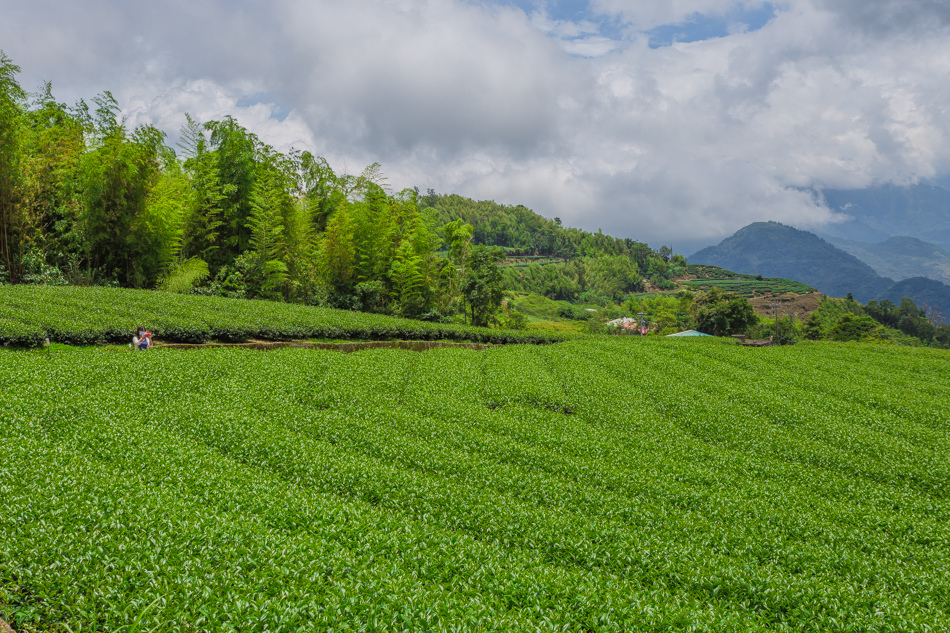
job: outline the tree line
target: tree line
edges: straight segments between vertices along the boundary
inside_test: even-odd
[[[504,252],[471,242],[473,227],[459,221],[438,225],[435,213],[421,209],[417,190],[391,191],[377,163],[355,175],[335,173],[326,160],[306,152],[279,153],[230,117],[201,124],[188,117],[175,148],[169,146],[164,133],[149,124],[129,130],[119,116],[119,105],[109,92],[70,107],[56,100],[48,83],[38,94],[28,94],[17,82],[18,66],[0,52],[0,283],[102,284],[239,297],[277,299],[434,319],[463,312],[473,324],[485,324],[501,300],[497,265]]]
[[[818,309],[809,315],[802,325],[802,336],[812,340],[857,341],[888,341],[916,345],[921,344],[945,348],[950,346],[950,325],[944,322],[940,311],[930,306],[918,306],[911,298],[903,297],[899,305],[887,299],[881,301],[873,300],[862,306],[850,293],[843,299],[826,299],[821,302]]]
[[[18,67],[0,51],[0,283],[36,283],[101,284],[238,297],[274,299],[431,319],[464,318],[474,324],[488,324],[501,303],[502,288],[529,290],[571,299],[619,299],[626,293],[643,289],[644,278],[663,283],[683,264],[666,246],[654,253],[646,244],[566,227],[526,209],[413,189],[391,190],[377,163],[355,175],[335,172],[324,158],[300,151],[278,152],[230,117],[201,123],[189,118],[173,148],[162,131],[148,124],[129,130],[110,92],[70,106],[56,100],[48,83],[38,93],[28,94],[17,82]],[[560,267],[517,274],[499,270],[498,263],[519,252],[548,255],[562,260]]]

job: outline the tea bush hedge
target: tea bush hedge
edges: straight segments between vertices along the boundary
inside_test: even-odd
[[[352,354],[294,349],[267,352],[227,349],[141,353],[106,348],[0,352],[0,615],[22,633],[45,631],[921,631],[950,631],[950,356],[947,351],[852,344],[816,344],[750,349],[714,340],[604,337],[550,345],[428,351],[375,350]]]
[[[281,303],[182,295],[131,289],[30,286],[9,286],[0,286],[0,345],[37,346],[47,337],[54,342],[77,345],[109,342],[128,343],[138,324],[150,329],[158,339],[169,342],[200,343],[208,341],[237,342],[250,339],[279,340],[310,338],[336,338],[382,340],[410,339],[423,340],[456,340],[486,343],[544,343],[567,339],[569,335],[550,333],[530,333],[425,322],[373,314]]]

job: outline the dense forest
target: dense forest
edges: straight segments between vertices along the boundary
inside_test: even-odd
[[[0,283],[95,284],[236,297],[277,299],[438,320],[464,317],[473,324],[487,324],[502,300],[502,289],[543,290],[554,287],[557,297],[576,301],[582,295],[619,301],[625,293],[642,290],[646,278],[664,284],[683,262],[665,247],[655,252],[642,243],[564,227],[529,210],[411,189],[393,192],[376,163],[356,175],[336,173],[325,159],[306,152],[279,153],[231,118],[200,123],[189,117],[174,148],[155,126],[128,129],[110,92],[71,106],[56,101],[49,85],[30,95],[17,82],[18,67],[5,54],[0,58]],[[506,258],[521,253],[549,255],[558,261],[551,269],[504,271],[497,266]]]

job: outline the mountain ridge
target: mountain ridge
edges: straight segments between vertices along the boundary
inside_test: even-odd
[[[689,263],[714,265],[738,272],[793,279],[813,286],[825,294],[842,297],[850,292],[860,300],[866,301],[874,298],[893,284],[894,280],[881,277],[869,265],[811,233],[775,222],[756,222],[744,227],[718,245],[702,249],[688,258]]]
[[[745,273],[788,278],[813,286],[824,294],[841,297],[849,294],[862,303],[872,300],[887,299],[898,302],[902,296],[907,296],[919,304],[933,305],[943,309],[950,309],[950,287],[938,281],[918,276],[898,281],[878,274],[870,265],[815,234],[775,222],[756,222],[744,227],[718,245],[700,250],[687,259],[692,264],[707,264]]]
[[[917,277],[923,277],[937,280],[943,283],[950,283],[950,252],[933,243],[908,236],[895,236],[878,243],[871,243],[836,237],[824,234],[817,234],[833,245],[856,257],[870,266],[881,276],[902,280]]]

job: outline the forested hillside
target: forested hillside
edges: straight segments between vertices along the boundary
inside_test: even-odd
[[[740,272],[793,279],[813,286],[827,294],[841,297],[850,292],[861,301],[873,299],[893,284],[893,280],[880,277],[871,267],[813,234],[774,222],[757,222],[744,227],[718,245],[704,249],[689,257],[690,263],[714,265]]]
[[[907,297],[911,298],[920,305],[935,308],[942,313],[950,307],[950,289],[947,285],[935,280],[919,277],[899,281],[885,291],[880,298],[900,303],[902,298]]]
[[[592,233],[575,228],[564,227],[559,218],[548,219],[521,205],[504,205],[491,201],[476,201],[457,195],[440,195],[430,190],[422,199],[423,206],[434,209],[440,224],[460,220],[473,226],[473,242],[480,244],[497,245],[505,248],[512,254],[545,255],[568,259],[606,255],[623,255],[633,258],[645,272],[651,261],[659,255],[665,260],[673,254],[666,246],[655,253],[647,244],[628,238],[617,238],[598,232]]]
[[[661,289],[671,290],[675,287],[671,280],[685,272],[685,258],[675,255],[667,245],[655,250],[645,243],[628,238],[619,238],[563,226],[560,218],[548,219],[521,205],[504,205],[491,201],[476,201],[456,195],[440,195],[430,190],[421,202],[433,212],[439,223],[461,222],[473,226],[472,241],[477,244],[497,245],[505,250],[507,261],[503,268],[503,285],[507,290],[542,294],[552,299],[598,303],[621,301],[629,293],[642,292],[649,283]]]

